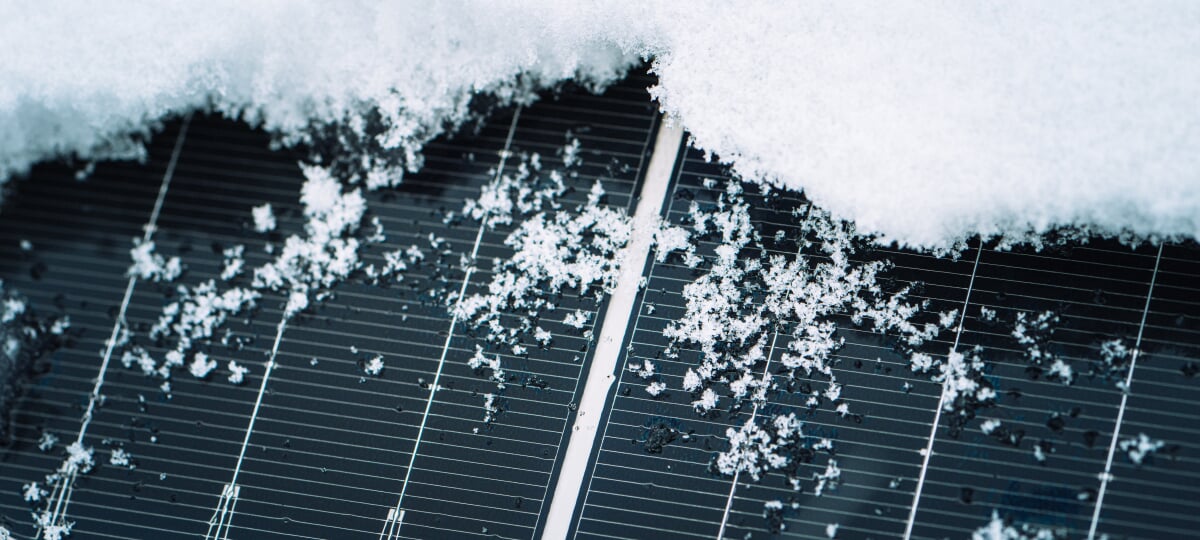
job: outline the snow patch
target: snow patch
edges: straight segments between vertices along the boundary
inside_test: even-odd
[[[455,2],[427,4],[355,2],[329,7],[219,1],[197,6],[150,5],[117,13],[93,3],[5,6],[0,21],[0,178],[26,171],[36,160],[72,155],[81,160],[145,155],[140,141],[164,115],[206,108],[264,126],[291,144],[324,135],[351,151],[330,159],[334,168],[351,169],[369,188],[396,185],[405,170],[419,166],[421,145],[468,118],[470,97],[481,92],[508,101],[530,99],[530,91],[573,77],[589,84],[613,81],[641,56],[651,57],[660,83],[652,90],[664,111],[684,122],[696,145],[728,161],[743,178],[801,189],[816,203],[882,239],[915,245],[948,246],[972,231],[990,235],[1049,231],[1061,225],[1095,224],[1094,232],[1194,236],[1200,231],[1199,134],[1194,97],[1200,90],[1200,70],[1193,55],[1179,53],[1200,47],[1200,6],[1187,2],[1136,6],[1109,1],[1021,2],[997,11],[992,3],[960,3],[917,9],[881,4],[646,4],[605,1],[582,5],[542,2],[480,6]],[[574,162],[578,152],[563,152],[563,161]]]

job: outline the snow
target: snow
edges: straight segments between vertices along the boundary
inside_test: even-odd
[[[577,310],[574,312],[570,313],[564,317],[563,323],[566,325],[576,329],[582,329],[587,323],[590,317],[589,313],[582,310]]]
[[[276,226],[276,220],[271,203],[265,203],[252,208],[253,227],[256,232],[261,233],[266,233],[274,230]]]
[[[725,475],[733,475],[737,473],[747,473],[757,482],[767,472],[785,467],[792,464],[789,448],[803,443],[802,423],[794,413],[778,416],[769,422],[761,420],[749,419],[738,428],[727,428],[726,435],[731,448],[718,454],[715,463],[716,470]]]
[[[48,431],[43,431],[38,441],[37,446],[40,451],[46,452],[52,449],[59,441],[59,437]]]
[[[1130,462],[1136,465],[1141,465],[1147,456],[1155,453],[1166,445],[1164,441],[1152,439],[1144,433],[1139,433],[1137,436],[1121,440],[1118,445],[1119,449],[1126,454]]]
[[[742,185],[731,181],[718,196],[714,209],[704,210],[694,200],[689,208],[688,224],[694,237],[691,243],[707,238],[716,242],[710,270],[684,286],[685,313],[667,325],[663,333],[671,343],[664,355],[676,359],[683,347],[701,352],[700,363],[685,370],[682,387],[697,397],[693,405],[699,413],[707,413],[718,401],[713,387],[726,386],[736,405],[747,399],[762,404],[771,379],[762,374],[775,334],[785,330],[791,334],[784,352],[777,361],[795,379],[818,375],[831,382],[825,392],[814,391],[807,404],[816,408],[824,402],[835,403],[835,412],[844,416],[850,415],[848,403],[837,403],[843,396],[832,367],[833,355],[844,344],[834,318],[848,312],[852,324],[896,337],[904,348],[913,349],[939,333],[937,324],[918,325],[911,321],[921,310],[921,305],[906,302],[907,288],[886,294],[876,279],[890,267],[886,261],[852,262],[856,242],[863,241],[851,224],[836,220],[817,208],[797,208],[794,213],[805,216],[802,224],[808,238],[800,240],[801,252],[788,257],[765,250],[758,230],[752,225]],[[751,249],[759,256],[744,256]]]
[[[496,258],[487,291],[458,299],[456,295],[447,299],[454,315],[479,329],[489,343],[510,346],[517,356],[528,349],[520,343],[523,335],[530,334],[542,346],[548,346],[551,336],[545,329],[533,328],[531,319],[553,309],[556,296],[565,291],[573,291],[582,297],[592,296],[598,300],[615,288],[621,261],[618,253],[629,241],[631,233],[630,219],[623,209],[604,204],[605,192],[599,180],[592,184],[586,203],[574,208],[561,208],[556,199],[565,191],[560,171],[542,174],[533,157],[523,156],[516,176],[500,175],[482,189],[480,198],[466,201],[462,212],[489,229],[518,222],[503,243],[514,250],[509,259]],[[520,313],[523,321],[518,327],[505,327],[500,321],[504,313]],[[577,314],[569,323],[581,327],[585,323]]]
[[[381,374],[385,366],[382,355],[375,355],[364,364],[363,371],[368,375],[373,376],[377,376]]]
[[[157,282],[170,282],[179,277],[182,272],[182,265],[178,256],[167,259],[155,252],[155,243],[137,238],[134,242],[134,246],[130,252],[133,263],[127,271],[126,275]]]
[[[218,293],[215,280],[209,280],[191,288],[181,285],[177,287],[177,300],[165,306],[162,314],[149,331],[150,339],[170,338],[174,343],[174,349],[168,352],[162,366],[156,367],[153,359],[139,347],[123,352],[122,361],[128,367],[135,358],[147,374],[157,373],[164,378],[168,378],[172,367],[183,364],[183,358],[197,342],[209,340],[228,318],[254,307],[260,293],[242,288],[232,288]]]
[[[948,245],[970,232],[1012,235],[1089,222],[1097,232],[1195,236],[1200,228],[1200,186],[1192,181],[1200,165],[1194,96],[1200,88],[1200,70],[1192,51],[1200,44],[1200,6],[1183,0],[1132,6],[1116,0],[1048,2],[1023,1],[1003,5],[985,1],[910,8],[881,3],[647,4],[607,1],[573,5],[546,1],[493,5],[339,2],[337,7],[216,1],[198,7],[157,4],[117,11],[89,2],[5,6],[0,19],[0,178],[19,172],[47,157],[73,155],[82,160],[143,155],[138,138],[167,114],[207,108],[266,127],[291,144],[335,123],[337,143],[369,154],[339,158],[339,165],[358,163],[356,175],[371,188],[396,184],[405,169],[419,166],[421,145],[467,117],[469,96],[485,92],[507,100],[529,100],[529,92],[575,76],[588,84],[611,82],[644,54],[661,80],[653,92],[663,109],[684,123],[698,146],[729,162],[742,177],[800,189],[835,216],[856,221],[860,230],[911,245]]]
[[[22,492],[23,499],[27,502],[36,502],[40,501],[42,497],[48,493],[36,482],[32,482],[23,485]]]
[[[208,355],[202,352],[196,352],[193,357],[193,361],[188,366],[189,372],[196,378],[204,378],[217,367],[217,362],[208,358]]]
[[[249,372],[249,368],[240,365],[231,359],[226,368],[231,372],[227,380],[232,384],[239,385],[243,383],[245,375]]]
[[[245,263],[243,257],[245,246],[240,244],[223,250],[223,267],[219,278],[224,281],[228,281],[236,277],[242,273]]]
[[[1065,385],[1074,383],[1074,370],[1066,359],[1055,355],[1049,348],[1054,333],[1061,321],[1061,316],[1053,310],[1047,310],[1032,316],[1026,312],[1020,312],[1016,314],[1011,335],[1025,350],[1024,355],[1027,362],[1035,369],[1045,371],[1048,379],[1058,381]]]
[[[816,482],[814,489],[814,494],[819,497],[827,490],[833,491],[836,488],[841,476],[841,470],[838,468],[836,460],[830,458],[824,471],[820,473],[814,473],[813,478]]]
[[[124,448],[116,448],[112,450],[109,461],[110,465],[121,467],[126,467],[131,469],[135,467],[132,462],[132,456]]]
[[[1002,519],[997,511],[993,510],[990,521],[972,532],[971,540],[1053,540],[1067,538],[1067,531],[1039,527],[1029,524],[1023,524],[1017,526]]]
[[[719,398],[712,388],[705,388],[698,398],[692,402],[692,405],[695,410],[700,413],[707,413],[716,407],[719,401]]]
[[[490,393],[484,394],[484,415],[483,420],[485,424],[489,424],[493,422],[500,411],[499,405],[497,403],[497,395]]]
[[[66,470],[77,470],[82,473],[89,472],[95,463],[92,458],[93,450],[89,447],[84,447],[78,440],[67,447],[68,457],[66,464]]]

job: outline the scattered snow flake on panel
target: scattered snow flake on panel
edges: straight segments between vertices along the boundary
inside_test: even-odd
[[[1144,433],[1140,433],[1136,436],[1120,440],[1118,444],[1119,449],[1125,453],[1130,462],[1136,465],[1141,465],[1147,456],[1151,455],[1157,452],[1165,446],[1164,441],[1151,438]]]
[[[181,260],[177,257],[165,258],[155,251],[155,241],[147,241],[137,238],[134,242],[134,247],[129,251],[133,262],[127,271],[126,275],[157,282],[170,282],[179,277],[183,270]]]
[[[132,455],[123,448],[113,448],[110,456],[109,463],[111,465],[119,467],[124,467],[132,469],[136,467],[132,461]]]
[[[380,375],[385,366],[382,355],[375,355],[368,360],[364,365],[363,370],[367,375],[374,376]]]
[[[240,365],[231,359],[226,368],[231,372],[227,379],[231,384],[239,385],[243,383],[245,375],[249,373],[249,368]]]
[[[36,482],[32,482],[23,485],[22,489],[23,499],[27,502],[36,502],[40,501],[42,497],[48,494],[47,490],[42,489],[40,485]]]
[[[563,323],[568,326],[578,329],[582,329],[587,323],[590,317],[589,313],[582,310],[577,310],[571,313],[570,313],[564,317]]]
[[[223,250],[223,267],[220,276],[221,280],[228,281],[236,277],[242,273],[245,263],[243,256],[245,248],[245,246],[240,244]]]
[[[196,352],[193,356],[193,360],[189,365],[189,372],[196,378],[205,378],[218,366],[215,360],[209,359],[208,355],[202,352]]]
[[[557,170],[545,175],[527,154],[517,168],[517,176],[498,175],[482,189],[480,198],[465,202],[463,214],[481,222],[481,226],[491,229],[501,225],[513,225],[514,229],[503,242],[515,251],[510,258],[493,260],[492,278],[485,293],[477,293],[460,299],[454,296],[447,298],[454,316],[466,321],[479,331],[490,345],[509,347],[517,357],[529,352],[521,339],[530,335],[542,347],[548,346],[551,335],[533,322],[544,313],[556,309],[555,297],[565,291],[575,291],[581,296],[599,300],[615,287],[621,261],[619,254],[630,238],[630,220],[623,210],[604,203],[605,193],[599,181],[593,183],[586,203],[575,208],[563,208],[556,200],[566,189]],[[567,324],[580,329],[586,323],[586,314],[578,312],[564,317]],[[504,313],[519,315],[518,324],[507,326],[502,322]]]
[[[710,388],[705,388],[698,398],[692,402],[692,405],[695,410],[700,413],[706,413],[713,410],[717,406],[719,399],[716,393]]]
[[[541,347],[549,347],[553,338],[552,334],[548,331],[540,327],[536,327],[534,331],[534,338]]]
[[[1002,519],[997,511],[993,510],[991,520],[986,524],[975,530],[972,534],[972,540],[1058,540],[1067,538],[1067,532],[1063,530],[1045,528],[1027,524],[1015,525],[1008,520]]]
[[[276,227],[276,219],[271,203],[265,203],[252,208],[252,217],[254,230],[259,233],[265,233],[273,231]]]
[[[182,286],[177,287],[177,300],[165,306],[158,320],[151,328],[149,335],[151,339],[162,339],[174,342],[174,348],[168,352],[163,365],[156,367],[154,362],[145,351],[138,347],[125,351],[121,360],[128,366],[135,357],[147,374],[156,372],[164,378],[170,377],[170,368],[183,364],[183,357],[197,342],[210,340],[227,319],[254,307],[261,295],[257,291],[235,287],[218,293],[216,281],[208,280],[193,288]]]
[[[38,441],[37,446],[40,451],[47,452],[59,443],[59,437],[48,431],[43,431]]]

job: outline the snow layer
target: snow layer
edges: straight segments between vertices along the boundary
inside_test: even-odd
[[[860,231],[911,245],[943,246],[971,231],[1015,234],[1069,224],[1093,224],[1092,231],[1193,235],[1200,231],[1200,110],[1192,103],[1200,88],[1200,3],[1169,0],[1135,5],[1111,0],[934,2],[900,7],[881,2],[741,3],[528,2],[491,4],[378,2],[215,2],[200,4],[147,3],[114,9],[102,2],[10,3],[0,8],[0,178],[21,172],[40,159],[72,155],[84,159],[141,154],[136,140],[167,114],[207,107],[263,125],[292,141],[304,140],[312,128],[338,123],[339,140],[405,156],[409,168],[420,163],[416,153],[425,141],[466,118],[468,99],[477,92],[498,94],[504,100],[576,75],[590,82],[611,82],[639,56],[652,57],[661,82],[654,92],[666,111],[680,118],[699,146],[732,163],[743,177],[806,190],[811,199],[837,217],[855,220]],[[395,172],[366,171],[368,185],[389,185]],[[381,113],[382,130],[374,133],[364,120],[373,111]]]

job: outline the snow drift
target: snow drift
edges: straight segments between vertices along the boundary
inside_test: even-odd
[[[661,83],[653,92],[665,110],[685,123],[697,146],[728,162],[742,177],[803,190],[822,207],[889,241],[918,246],[943,246],[969,233],[1012,234],[1080,224],[1099,232],[1196,237],[1200,229],[1200,107],[1200,3],[1166,1],[1138,5],[1107,1],[930,2],[900,7],[881,2],[717,3],[394,3],[344,2],[103,5],[97,2],[0,5],[0,177],[21,173],[38,161],[66,155],[86,159],[139,155],[138,139],[167,114],[199,108],[214,109],[275,131],[287,142],[303,141],[312,126],[341,124],[412,162],[422,143],[465,119],[470,96],[488,92],[508,101],[572,77],[597,86],[614,80],[642,57],[651,58]],[[369,110],[382,114],[383,132],[366,133],[363,119]]]

